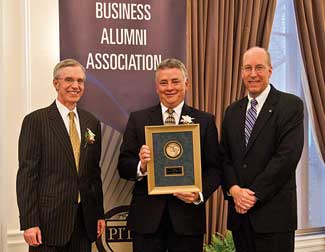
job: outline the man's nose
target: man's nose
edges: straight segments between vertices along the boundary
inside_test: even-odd
[[[79,85],[78,80],[73,80],[72,85],[73,88],[79,88]]]
[[[250,74],[252,76],[256,76],[257,74],[257,72],[255,68],[252,68],[252,70]]]
[[[167,89],[173,89],[174,88],[174,84],[172,82],[168,82]]]

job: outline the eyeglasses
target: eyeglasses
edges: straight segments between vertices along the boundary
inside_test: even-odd
[[[83,79],[76,79],[69,77],[65,77],[67,78],[57,78],[58,80],[62,80],[67,83],[72,84],[75,82],[77,82],[79,84],[84,84],[85,80]]]
[[[251,67],[253,66],[247,65],[241,68],[242,70],[243,71],[248,74],[251,74],[253,70],[254,69],[256,73],[260,74],[263,73],[266,69],[267,68],[263,65],[258,65],[254,67],[256,68]]]

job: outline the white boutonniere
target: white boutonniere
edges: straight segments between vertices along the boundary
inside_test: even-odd
[[[183,124],[192,124],[194,119],[196,118],[193,118],[188,115],[183,115],[181,121],[179,121]]]
[[[88,128],[87,127],[85,134],[85,143],[86,141],[85,148],[87,144],[93,144],[95,141],[95,137],[96,135]]]

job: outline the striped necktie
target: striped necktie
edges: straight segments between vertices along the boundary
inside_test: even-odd
[[[257,111],[256,109],[257,101],[256,99],[252,99],[251,102],[251,106],[248,110],[246,115],[245,126],[245,142],[246,146],[247,146],[251,133],[257,117]]]
[[[69,132],[70,140],[72,145],[75,162],[77,170],[77,172],[79,167],[80,149],[80,141],[79,137],[75,123],[74,116],[75,118],[75,113],[73,112],[69,112]]]
[[[174,111],[173,109],[167,108],[169,109],[165,111],[168,113],[167,119],[166,117],[164,124],[167,125],[175,125],[176,123],[175,119],[173,115]]]

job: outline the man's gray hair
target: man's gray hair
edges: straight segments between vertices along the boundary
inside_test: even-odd
[[[53,75],[53,79],[57,79],[59,74],[59,70],[68,67],[74,67],[79,66],[82,70],[84,74],[85,79],[86,77],[86,73],[85,69],[82,64],[77,61],[78,60],[72,59],[65,59],[56,64],[55,68],[54,66]]]
[[[168,59],[164,59],[157,67],[156,72],[156,79],[157,77],[157,72],[160,70],[173,68],[177,68],[177,69],[181,70],[184,75],[185,79],[188,79],[188,74],[187,70],[185,66],[180,60],[173,58],[166,58]]]

